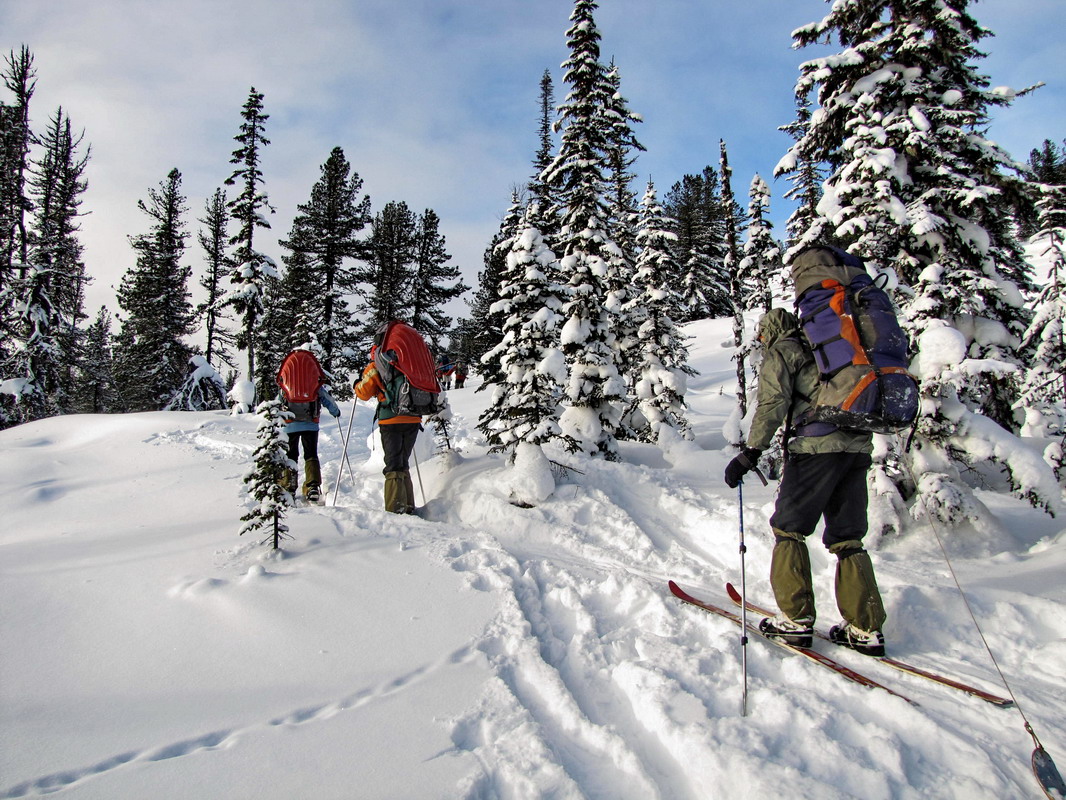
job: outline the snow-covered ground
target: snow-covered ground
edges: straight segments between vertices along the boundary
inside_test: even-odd
[[[734,625],[677,602],[665,588],[670,577],[701,596],[726,603],[724,583],[739,580],[738,496],[720,480],[728,456],[720,430],[733,408],[729,321],[694,324],[690,396],[696,441],[666,447],[625,444],[620,464],[574,458],[551,498],[531,509],[508,502],[514,472],[480,446],[474,425],[489,392],[452,391],[454,452],[437,456],[427,436],[418,450],[425,518],[388,516],[381,509],[380,451],[371,447],[371,409],[358,405],[349,449],[355,481],[345,472],[336,505],[296,509],[287,516],[293,538],[279,555],[238,535],[243,475],[254,447],[256,418],[216,412],[61,417],[0,432],[0,798],[46,795],[106,799],[576,798],[693,800],[711,798],[1041,798],[1028,764],[1033,746],[1021,716],[838,650],[833,655],[916,701],[918,705],[846,681],[808,661],[753,640],[748,648],[749,716],[741,717],[740,633]],[[1063,524],[1008,498],[980,493],[996,519],[981,529],[947,535],[947,548],[993,652],[1046,749],[1066,766],[1066,531]],[[892,655],[1005,693],[928,528],[918,526],[903,537],[879,541],[873,555],[890,617],[885,630]],[[743,497],[749,597],[770,605],[768,515],[775,489],[748,480]],[[817,540],[811,548],[824,626],[835,622],[831,564]],[[320,443],[331,500],[340,458],[341,428],[327,416]]]

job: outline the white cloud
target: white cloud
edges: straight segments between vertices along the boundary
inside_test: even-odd
[[[536,146],[538,82],[545,67],[553,72],[557,102],[566,94],[560,70],[572,0],[265,0],[51,0],[0,5],[0,27],[8,36],[7,49],[26,43],[35,55],[39,81],[32,114],[38,127],[61,104],[92,145],[83,235],[89,271],[98,278],[89,293],[89,310],[111,299],[109,290],[132,261],[126,236],[144,231],[145,221],[135,205],[175,167],[182,170],[193,232],[205,199],[227,177],[241,110],[251,86],[264,93],[269,145],[263,158],[267,192],[277,209],[271,239],[283,238],[333,146],[342,146],[378,210],[389,200],[404,200],[417,211],[430,207],[439,213],[449,249],[471,283],[515,184],[528,178]],[[734,189],[742,198],[755,171],[768,178],[790,141],[776,127],[792,119],[792,86],[806,53],[790,50],[792,29],[824,15],[824,3],[781,0],[731,3],[679,0],[604,0],[597,15],[605,61],[615,57],[631,107],[646,119],[637,134],[648,149],[635,166],[641,183],[650,173],[663,193],[684,174],[718,163],[718,139],[726,138],[734,171]],[[993,82],[1022,85],[1063,76],[1057,49],[1066,9],[1060,0],[987,0],[973,10],[981,22],[1003,33],[986,43]],[[1065,102],[1057,84],[1017,103],[994,123],[993,134],[1021,160],[1045,138],[1063,139]],[[201,254],[191,242],[189,260],[198,271]],[[784,217],[777,183],[773,210]]]

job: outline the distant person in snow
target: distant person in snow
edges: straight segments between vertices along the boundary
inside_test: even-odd
[[[361,401],[378,400],[375,418],[378,424],[385,461],[384,505],[387,512],[411,515],[415,510],[414,494],[409,463],[420,431],[422,418],[411,406],[411,391],[408,377],[400,370],[406,366],[400,362],[400,349],[405,354],[416,348],[427,362],[426,368],[432,378],[434,363],[422,338],[414,329],[398,321],[393,321],[381,326],[376,334],[370,354],[370,363],[364,368],[361,378],[354,385],[355,394]],[[394,330],[397,338],[395,342],[390,338]]]
[[[466,377],[467,379],[468,369],[464,361],[457,361],[455,367],[455,388],[460,389],[464,388]]]
[[[785,424],[788,444],[775,510],[770,520],[775,537],[770,576],[780,615],[759,622],[761,632],[800,647],[811,647],[816,610],[807,540],[824,516],[823,544],[836,556],[836,601],[844,621],[829,631],[833,641],[870,656],[885,655],[882,627],[886,617],[870,557],[861,542],[867,530],[867,472],[871,464],[872,433],[836,429],[818,436],[806,433],[803,426],[789,432],[793,419],[802,419],[818,384],[819,374],[812,353],[801,337],[798,319],[789,310],[772,308],[760,320],[756,334],[764,352],[757,393],[757,403],[745,448],[725,468],[725,483],[733,489],[755,465],[779,428]]]
[[[341,412],[325,386],[326,375],[309,345],[291,351],[284,360],[276,378],[288,411],[292,414],[292,418],[286,425],[284,430],[288,437],[287,457],[297,464],[301,447],[303,451],[305,480],[302,487],[303,495],[309,502],[320,504],[324,501],[321,491],[322,476],[318,454],[319,420],[322,405],[326,407],[332,416],[339,418]],[[287,490],[295,492],[298,484],[297,474],[286,472],[282,483]]]

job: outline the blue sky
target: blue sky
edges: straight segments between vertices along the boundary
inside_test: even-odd
[[[539,76],[551,69],[559,102],[567,91],[559,65],[567,56],[565,37],[573,0],[187,0],[0,0],[4,52],[26,43],[36,56],[38,86],[31,112],[38,129],[61,104],[92,145],[82,236],[89,273],[97,278],[88,295],[88,310],[113,303],[113,288],[134,258],[126,236],[146,231],[147,219],[135,205],[175,167],[182,171],[190,232],[195,233],[205,200],[229,176],[240,111],[251,86],[264,93],[269,145],[264,152],[265,189],[278,212],[271,217],[272,231],[262,234],[263,249],[277,257],[276,239],[287,236],[296,205],[305,201],[332,147],[340,145],[362,179],[376,211],[393,199],[437,212],[454,261],[473,284],[486,245],[508,205],[512,187],[528,179],[537,142]],[[647,149],[635,165],[641,184],[650,176],[662,195],[679,177],[718,163],[718,140],[726,139],[734,172],[733,188],[745,205],[750,178],[758,172],[772,185],[772,217],[779,225],[791,210],[782,198],[787,186],[770,175],[791,141],[776,129],[793,118],[792,89],[801,63],[816,54],[791,50],[791,30],[825,16],[830,6],[820,0],[601,0],[597,18],[605,61],[616,60],[630,107],[645,119],[636,132]],[[1066,60],[1061,55],[1066,9],[1064,0],[978,0],[970,11],[997,35],[983,43],[989,56],[979,67],[996,84],[1022,88],[1044,80],[1047,86],[997,115],[990,135],[1021,161],[1046,138],[1061,143],[1066,136]],[[198,276],[202,257],[192,237],[187,258]]]

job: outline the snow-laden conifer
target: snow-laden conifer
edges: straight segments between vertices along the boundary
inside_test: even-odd
[[[1027,367],[1018,406],[1024,415],[1023,435],[1038,437],[1062,437],[1066,432],[1066,313],[1066,188],[1046,186],[1039,206],[1039,230],[1032,240],[1030,248],[1047,274],[1046,282],[1036,298],[1033,317],[1022,338],[1022,349]]]
[[[262,187],[265,181],[261,168],[263,148],[270,143],[264,134],[267,115],[263,113],[263,95],[252,87],[241,114],[243,121],[234,139],[240,146],[232,152],[231,162],[236,169],[224,183],[240,187],[239,194],[229,202],[229,210],[239,228],[229,242],[235,247],[232,255],[234,263],[230,281],[231,289],[227,301],[242,320],[236,339],[237,347],[247,354],[245,381],[256,381],[256,337],[267,281],[278,278],[278,269],[272,258],[255,249],[255,232],[260,228],[269,229],[270,225],[264,214],[274,212]]]
[[[220,188],[205,202],[204,216],[198,219],[203,226],[196,236],[205,256],[205,270],[200,279],[200,285],[204,292],[204,299],[196,306],[195,313],[204,331],[206,339],[204,353],[206,359],[209,363],[234,369],[235,362],[231,354],[235,339],[227,313],[225,283],[232,271],[233,266],[227,252],[229,212],[225,191]]]
[[[633,295],[625,310],[636,327],[632,397],[637,415],[628,415],[636,437],[642,441],[657,442],[664,427],[671,428],[684,439],[692,438],[691,428],[685,416],[685,398],[688,376],[694,374],[688,364],[685,337],[670,315],[678,302],[671,284],[679,269],[671,248],[676,235],[670,230],[674,221],[667,218],[658,200],[653,182],[649,180],[642,200],[637,242],[641,249],[636,264]]]
[[[733,314],[729,299],[728,282],[723,272],[724,230],[718,172],[708,165],[699,175],[686,175],[671,187],[664,198],[664,209],[668,217],[675,221],[674,232],[677,238],[673,246],[676,261],[680,266],[677,294],[679,306],[675,311],[675,319],[680,323]]]
[[[558,346],[558,329],[561,323],[562,287],[553,281],[555,256],[546,245],[540,232],[530,221],[537,217],[537,206],[529,207],[517,234],[512,240],[500,286],[500,298],[492,310],[505,318],[502,340],[484,359],[498,365],[500,379],[491,386],[492,401],[479,420],[479,427],[494,452],[507,451],[513,455],[518,444],[522,442],[538,446],[563,436],[559,423],[562,387],[567,377],[565,359]]]
[[[284,433],[285,420],[292,417],[281,399],[276,398],[260,403],[255,410],[260,419],[257,429],[257,445],[253,455],[253,467],[242,477],[246,493],[253,503],[241,518],[240,535],[265,531],[267,535],[262,541],[272,541],[274,549],[279,549],[281,538],[287,538],[288,527],[283,522],[288,506],[293,504],[293,496],[282,484],[287,470],[294,476],[297,466],[287,455],[287,438]],[[294,477],[290,483],[295,484]]]
[[[426,209],[418,218],[415,231],[416,243],[413,277],[410,299],[410,322],[431,344],[431,348],[438,351],[442,349],[451,327],[452,318],[446,314],[444,308],[447,303],[463,294],[470,287],[462,282],[459,267],[451,262],[451,255],[447,253],[445,236],[439,231],[440,219],[432,209]]]
[[[482,270],[478,276],[478,291],[470,305],[471,357],[484,381],[476,391],[481,391],[500,381],[499,363],[494,360],[484,360],[484,356],[502,342],[504,317],[499,313],[494,313],[492,309],[500,298],[500,289],[510,247],[523,218],[523,207],[517,191],[513,191],[510,206],[484,253]]]
[[[287,252],[282,258],[286,270],[278,290],[286,312],[281,321],[285,351],[314,337],[319,342],[322,366],[327,372],[354,371],[360,366],[364,351],[358,338],[357,326],[347,298],[356,293],[362,274],[357,261],[362,255],[362,234],[371,222],[370,198],[362,193],[363,179],[351,167],[341,147],[335,147],[320,168],[320,175],[312,187],[309,199],[298,206],[289,237],[279,243]],[[343,395],[345,388],[337,387]]]
[[[782,254],[780,245],[773,235],[773,226],[768,217],[770,206],[770,189],[760,175],[756,174],[752,181],[749,192],[748,224],[747,235],[738,269],[745,309],[769,311],[775,304],[775,295],[779,305],[784,304],[780,282]]]
[[[559,422],[576,449],[614,459],[617,454],[616,431],[620,423],[625,387],[617,368],[618,360],[610,316],[614,310],[608,308],[608,288],[625,266],[624,255],[608,234],[609,212],[604,201],[607,153],[614,130],[607,109],[612,108],[614,90],[599,57],[599,33],[592,14],[598,5],[592,0],[576,0],[567,34],[570,57],[562,64],[570,91],[560,109],[561,144],[558,155],[544,175],[563,205],[559,247],[561,251],[560,273],[567,282],[570,294],[562,313],[566,320],[559,341],[571,367],[565,395],[569,403]]]
[[[181,188],[181,173],[173,168],[158,189],[149,189],[149,201],[139,200],[138,207],[152,222],[149,232],[130,237],[131,244],[136,254],[136,263],[123,276],[118,293],[118,303],[124,313],[117,338],[116,377],[127,410],[136,411],[158,410],[166,406],[185,380],[191,349],[185,339],[194,330],[194,316],[188,286],[191,270],[183,261],[188,234],[184,217],[187,210]]]
[[[925,502],[948,522],[974,521],[982,512],[956,466],[999,463],[1012,490],[1039,505],[1054,509],[1061,501],[1047,469],[1028,462],[1026,449],[1011,432],[1020,362],[1016,351],[1028,320],[1023,295],[1030,287],[1029,271],[1012,228],[1013,200],[1026,190],[1016,162],[984,135],[990,108],[1008,105],[1018,93],[1005,89],[992,89],[973,64],[982,56],[976,44],[989,33],[968,12],[969,0],[878,0],[868,3],[836,3],[824,19],[794,32],[799,47],[837,36],[843,51],[804,63],[796,90],[798,98],[817,92],[820,106],[781,166],[785,172],[808,160],[834,165],[818,208],[830,234],[868,261],[872,271],[895,272],[902,283],[898,296],[908,332],[917,348],[923,400],[913,458]]]

